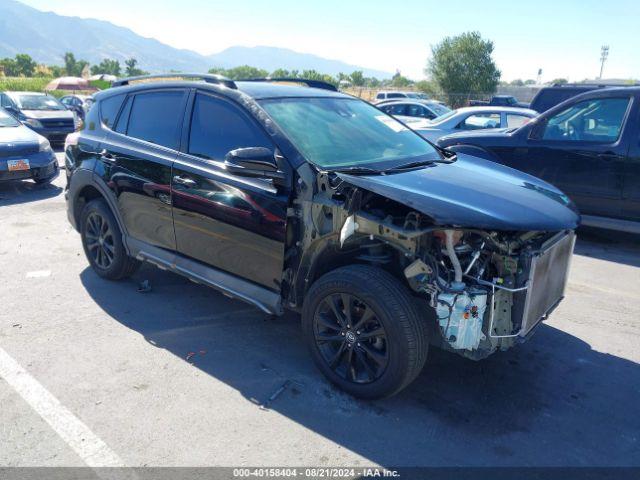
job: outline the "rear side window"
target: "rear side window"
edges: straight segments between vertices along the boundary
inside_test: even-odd
[[[387,96],[387,98],[406,98],[406,95],[401,93],[388,93]]]
[[[376,97],[378,99],[383,99],[385,98],[385,94],[383,93],[378,93]]]
[[[100,102],[100,114],[102,123],[108,128],[112,128],[123,101],[125,97],[125,93],[107,98]],[[67,97],[67,102],[69,100]]]
[[[179,127],[183,119],[184,97],[184,91],[171,91],[152,92],[137,94],[134,98],[130,113],[127,131],[128,136],[177,150]]]
[[[193,109],[189,139],[188,153],[201,158],[219,161],[223,161],[228,152],[237,148],[256,147],[274,148],[272,143],[263,131],[246,117],[239,109],[230,103],[207,95],[197,94]]]
[[[485,114],[477,114],[471,115],[459,124],[458,128],[465,130],[472,130],[494,128],[500,128],[500,113],[487,113]]]

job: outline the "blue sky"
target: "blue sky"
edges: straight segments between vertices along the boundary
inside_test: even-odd
[[[320,2],[285,0],[107,0],[21,0],[32,7],[61,14],[107,20],[176,47],[194,50],[204,54],[211,54],[233,45],[263,45],[283,47],[387,71],[399,70],[407,76],[418,79],[424,76],[423,69],[430,54],[430,47],[446,36],[476,29],[495,44],[494,57],[506,80],[535,78],[538,67],[543,69],[543,81],[563,76],[572,80],[597,77],[599,71],[600,47],[605,43],[611,47],[604,78],[640,78],[640,0],[538,0],[526,2],[514,0],[470,1],[424,0],[388,1],[324,0]]]

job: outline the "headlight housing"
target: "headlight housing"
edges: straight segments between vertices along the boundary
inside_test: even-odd
[[[27,118],[23,120],[23,123],[33,128],[43,128],[43,126],[41,122],[35,119],[29,118]]]
[[[51,148],[49,140],[42,136],[39,140],[39,152],[44,152],[49,151],[52,149]]]

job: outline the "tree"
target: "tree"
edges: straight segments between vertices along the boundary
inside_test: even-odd
[[[437,85],[434,81],[430,80],[422,80],[415,83],[415,87],[420,91],[425,93],[431,96],[435,96],[440,93]]]
[[[66,52],[64,55],[64,62],[65,66],[64,69],[64,73],[69,76],[74,76],[78,77],[82,75],[84,68],[89,65],[89,62],[82,60],[76,60],[75,55],[71,52]]]
[[[125,70],[126,75],[130,77],[144,75],[146,72],[136,67],[137,63],[138,63],[137,59],[133,58],[128,58],[130,59],[125,60],[126,69]]]
[[[536,83],[536,81],[532,79],[528,79],[524,81],[524,85],[535,85]]]
[[[364,86],[365,82],[363,71],[355,71],[350,74],[350,83],[354,86]]]
[[[393,87],[400,88],[407,87],[413,84],[413,82],[409,79],[401,75],[401,72],[398,70],[393,76],[391,80],[390,85]]]
[[[103,59],[99,64],[91,67],[91,75],[105,74],[117,76],[120,76],[121,72],[121,68],[120,64],[118,60],[107,59]]]
[[[18,54],[13,58],[5,58],[0,60],[0,64],[6,76],[21,77],[33,77],[37,64],[28,54]]]
[[[554,84],[567,84],[568,82],[569,81],[565,78],[556,78],[549,83]]]
[[[32,77],[37,66],[37,63],[27,54],[17,54],[15,57],[15,61],[19,71],[19,75],[27,77]]]
[[[481,38],[480,32],[469,32],[453,37],[447,37],[438,44],[432,47],[432,57],[429,61],[426,71],[439,86],[449,97],[449,101],[452,106],[459,106],[467,100],[459,95],[462,94],[468,95],[494,93],[499,82],[501,73],[493,61],[492,55],[494,48],[493,42]]]
[[[15,59],[9,58],[5,58],[0,61],[0,66],[4,72],[4,75],[8,77],[14,77],[19,76],[19,71]]]
[[[512,86],[517,86],[519,87],[524,86],[524,82],[520,79],[516,79],[510,82],[511,87]]]

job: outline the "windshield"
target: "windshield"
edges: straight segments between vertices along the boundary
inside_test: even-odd
[[[436,115],[441,116],[452,111],[451,109],[441,104],[437,103],[429,103],[428,106]]]
[[[53,97],[46,95],[22,94],[14,97],[15,100],[20,108],[24,110],[67,110],[58,100]]]
[[[367,103],[356,99],[342,98],[289,98],[262,100],[261,105],[279,126],[307,160],[325,169],[336,169],[352,167],[387,168],[392,167],[400,161],[404,162],[408,159],[438,161],[441,157],[433,146],[401,123]]]
[[[3,109],[0,108],[0,128],[5,127],[15,127],[19,125],[20,125],[18,121],[13,118],[10,114]]]

